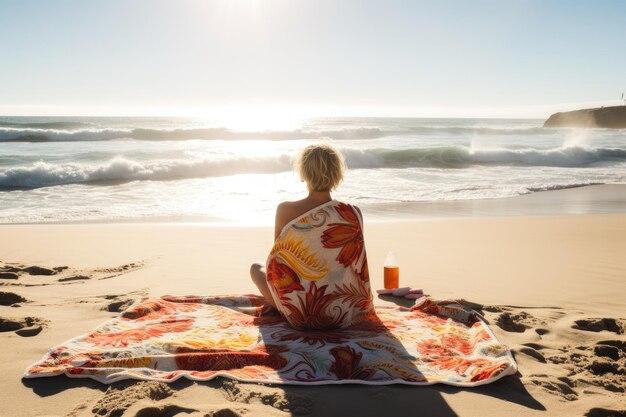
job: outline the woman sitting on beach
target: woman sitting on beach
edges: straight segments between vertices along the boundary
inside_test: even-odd
[[[302,180],[307,184],[308,196],[301,200],[279,204],[276,211],[275,232],[275,242],[267,261],[267,272],[263,264],[256,263],[251,266],[251,277],[268,303],[277,309],[292,326],[305,329],[327,329],[351,326],[375,316],[369,279],[367,260],[362,229],[362,215],[357,207],[331,199],[331,193],[342,181],[345,168],[342,155],[329,144],[309,145],[300,154],[296,162],[296,168]]]

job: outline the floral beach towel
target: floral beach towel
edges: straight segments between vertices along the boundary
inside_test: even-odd
[[[377,385],[398,383],[416,385],[439,383],[461,386],[474,386],[489,383],[516,372],[516,365],[507,347],[499,343],[487,326],[476,313],[453,302],[436,302],[428,298],[411,309],[400,307],[376,307],[377,320],[370,320],[345,328],[333,330],[298,330],[289,325],[282,316],[268,309],[260,296],[248,295],[219,297],[169,296],[142,300],[121,314],[87,334],[72,339],[50,350],[43,359],[27,368],[24,378],[46,377],[64,374],[71,377],[88,377],[107,384],[128,378],[169,382],[184,377],[194,380],[209,380],[219,376],[249,382],[287,384],[331,384],[352,383]]]

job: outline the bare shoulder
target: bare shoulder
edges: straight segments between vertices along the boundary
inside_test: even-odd
[[[299,210],[299,201],[285,201],[280,203],[277,207],[276,214],[277,218],[286,216],[295,213]]]
[[[279,235],[284,226],[297,217],[301,214],[301,201],[286,201],[281,203],[277,207],[276,211],[275,224],[275,239]]]

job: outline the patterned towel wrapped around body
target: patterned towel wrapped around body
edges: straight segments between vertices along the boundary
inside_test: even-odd
[[[268,286],[279,311],[293,327],[305,329],[328,329],[346,327],[375,317],[370,286],[366,251],[364,243],[361,214],[357,207],[332,200],[310,210],[285,225],[276,239],[267,261],[267,278]]]

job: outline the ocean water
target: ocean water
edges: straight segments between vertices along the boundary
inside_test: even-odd
[[[292,170],[293,159],[304,145],[321,140],[334,144],[345,156],[348,169],[345,180],[334,196],[365,207],[410,202],[499,198],[590,184],[626,183],[626,130],[590,129],[543,129],[542,120],[464,119],[337,118],[307,120],[291,130],[245,131],[208,120],[183,118],[0,117],[0,223],[24,223],[147,220],[171,219],[246,224],[272,224],[275,207],[280,201],[301,198],[307,194],[304,185]]]

